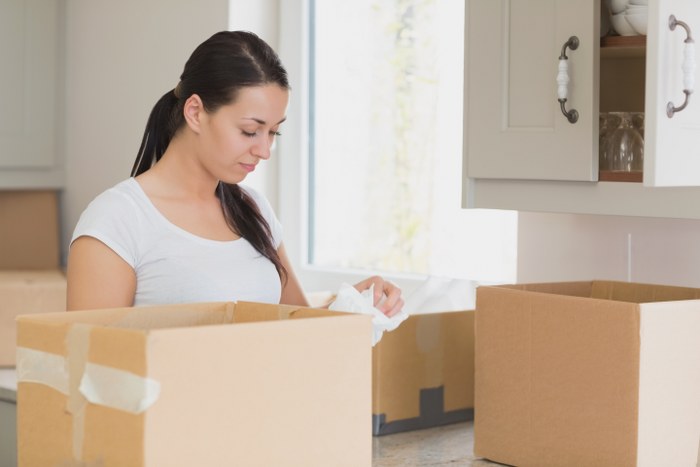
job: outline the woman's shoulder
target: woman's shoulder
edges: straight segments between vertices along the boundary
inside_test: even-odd
[[[124,224],[125,223],[132,223],[136,221],[135,216],[139,209],[133,209],[141,203],[138,184],[133,177],[120,182],[105,190],[92,199],[83,211],[79,220],[78,227]]]
[[[141,195],[138,184],[133,177],[123,180],[100,193],[88,204],[88,209],[107,209],[108,212],[114,209],[120,209],[133,207],[134,203],[139,203]]]

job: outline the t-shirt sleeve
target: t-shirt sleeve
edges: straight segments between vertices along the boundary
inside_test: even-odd
[[[87,236],[95,238],[109,247],[126,262],[133,267],[137,264],[138,244],[135,239],[137,235],[135,231],[133,203],[123,193],[110,189],[97,196],[82,213],[72,235],[71,244],[78,238],[82,236]]]
[[[272,234],[274,247],[278,249],[283,239],[283,230],[281,222],[278,219],[270,203],[264,195],[251,187],[241,185],[241,188],[245,190],[253,199],[256,203],[262,215],[269,225]]]

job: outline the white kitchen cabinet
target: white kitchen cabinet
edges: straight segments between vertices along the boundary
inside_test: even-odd
[[[60,21],[63,5],[60,0],[3,0],[0,4],[0,59],[2,66],[0,77],[0,163],[0,189],[17,188],[59,187],[62,183],[62,174],[58,136],[58,99],[61,89],[60,65],[59,55],[61,44],[61,25]]]
[[[691,94],[687,107],[669,118],[666,111],[669,101],[678,106],[684,101],[684,78],[695,76],[681,68],[694,62],[684,58],[686,33],[683,27],[669,28],[669,17],[673,15],[688,25],[692,34],[700,37],[700,3],[696,0],[650,0],[648,8],[649,22],[645,45],[610,49],[600,46],[600,2],[588,0],[468,0],[466,13],[467,25],[465,51],[465,176],[464,205],[474,207],[563,212],[699,218],[700,182],[700,96]],[[642,183],[599,181],[598,162],[599,111],[645,111],[645,157]],[[566,111],[576,109],[579,120],[570,124],[557,99],[559,58],[563,51],[567,57],[568,77]],[[574,35],[580,44],[574,50],[564,44]],[[695,63],[700,62],[700,47],[692,54]]]

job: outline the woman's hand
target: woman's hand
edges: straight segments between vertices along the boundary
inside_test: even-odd
[[[373,294],[374,292],[374,306],[386,315],[390,317],[401,311],[404,301],[401,295],[401,289],[395,284],[378,276],[373,276],[354,285],[354,286],[360,293],[374,285]]]

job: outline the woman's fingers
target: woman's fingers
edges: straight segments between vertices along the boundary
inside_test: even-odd
[[[401,290],[397,285],[390,281],[386,280],[379,276],[373,276],[355,285],[356,289],[361,292],[374,285],[373,294],[374,292],[374,306],[388,316],[393,316],[401,310],[404,304],[404,301],[401,295]]]

